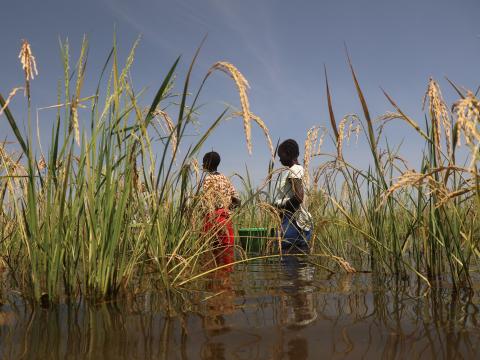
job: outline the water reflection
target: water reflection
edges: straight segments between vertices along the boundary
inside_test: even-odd
[[[226,359],[226,351],[225,346],[221,339],[220,335],[229,333],[230,329],[225,320],[226,316],[235,312],[235,295],[230,275],[233,270],[233,265],[229,265],[234,262],[234,246],[226,246],[218,248],[213,251],[213,262],[212,266],[219,267],[218,270],[210,274],[205,289],[213,294],[208,296],[203,300],[206,304],[206,311],[201,312],[202,323],[206,338],[202,346],[200,354],[202,358],[215,359]]]
[[[314,277],[315,267],[309,263],[303,252],[294,249],[285,252],[281,259],[282,271],[287,275],[281,287],[282,292],[281,297],[281,303],[284,316],[280,324],[292,326],[305,326],[311,323],[317,318],[317,314],[314,299],[314,289],[312,282]]]
[[[315,267],[309,263],[305,255],[309,252],[307,248],[292,248],[286,250],[281,259],[281,269],[285,275],[285,279],[282,282],[280,297],[280,309],[281,315],[279,325],[281,325],[281,341],[279,341],[278,348],[282,350],[278,355],[282,358],[295,359],[307,359],[309,354],[308,340],[297,331],[299,329],[313,323],[318,316],[314,297],[315,289],[312,283],[314,278],[315,271]],[[286,340],[286,349],[283,349],[283,345]],[[290,332],[285,330],[290,328]]]
[[[281,261],[265,261],[233,267],[226,266],[220,271],[212,273],[188,299],[185,293],[171,299],[182,312],[171,318],[165,315],[165,294],[154,293],[93,305],[81,301],[74,306],[60,305],[45,309],[30,306],[18,298],[0,307],[0,359],[61,359],[65,358],[78,359],[265,359],[314,359],[320,357],[380,358],[421,357],[450,358],[476,358],[480,357],[479,306],[478,288],[473,291],[454,291],[446,286],[428,290],[421,282],[392,279],[365,274],[329,276],[314,266],[304,256],[284,256]]]

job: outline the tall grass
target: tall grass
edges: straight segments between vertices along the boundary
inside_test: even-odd
[[[0,256],[8,271],[10,287],[34,299],[49,302],[81,295],[96,298],[111,297],[123,291],[140,291],[145,286],[171,290],[201,276],[201,257],[211,250],[215,233],[202,233],[202,201],[197,156],[203,144],[224,118],[241,115],[244,123],[248,150],[251,150],[250,121],[256,122],[264,132],[273,155],[273,149],[265,123],[250,111],[247,94],[248,82],[233,65],[223,62],[214,64],[197,89],[192,90],[190,81],[198,50],[190,65],[179,93],[174,92],[174,81],[180,59],[176,60],[163,78],[151,104],[144,108],[128,74],[135,58],[136,41],[121,70],[115,42],[106,60],[95,93],[82,97],[86,73],[88,44],[85,38],[78,61],[72,65],[68,42],[61,44],[64,78],[57,104],[48,108],[56,113],[49,146],[45,154],[33,134],[29,93],[27,97],[28,129],[26,135],[7,105],[13,95],[5,100],[0,94],[0,106],[15,136],[18,152],[9,151],[11,145],[0,143]],[[455,286],[469,285],[479,257],[480,224],[478,220],[480,204],[479,147],[480,105],[473,93],[464,94],[454,86],[461,98],[451,112],[443,100],[438,84],[432,80],[427,91],[427,119],[423,128],[411,118],[385,93],[395,112],[373,119],[352,64],[348,59],[353,81],[364,115],[346,115],[337,124],[329,84],[326,78],[327,102],[336,154],[321,153],[324,133],[319,134],[320,128],[312,128],[308,134],[304,162],[310,172],[308,194],[315,225],[312,253],[337,264],[346,271],[361,270],[404,275],[412,272],[429,284],[438,277],[447,276]],[[242,111],[237,113],[225,109],[193,143],[185,144],[186,135],[198,111],[197,101],[208,79],[215,70],[222,70],[233,79],[239,92]],[[233,215],[236,225],[278,227],[278,217],[268,201],[276,185],[276,171],[271,160],[266,180],[259,189],[254,187],[248,174],[242,178],[244,205]],[[382,148],[384,127],[393,120],[403,121],[425,140],[421,169],[416,171],[406,168],[397,148]],[[361,129],[366,136],[372,159],[372,168],[360,169],[345,159],[344,139]],[[469,167],[456,164],[458,139],[465,141],[471,150]],[[158,158],[153,145],[157,140],[164,144]],[[310,162],[314,157],[326,160],[315,169]],[[30,76],[26,76],[26,89],[30,88]]]

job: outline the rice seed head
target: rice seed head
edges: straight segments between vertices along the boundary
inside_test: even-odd
[[[316,125],[308,130],[306,139],[304,145],[304,159],[303,163],[305,170],[305,174],[307,178],[308,170],[312,152],[312,147],[314,144],[314,140],[315,142],[318,137],[318,133],[319,129]]]
[[[355,127],[353,131],[355,135],[356,139],[355,141],[357,145],[359,137],[361,131],[361,127],[359,123],[355,126]]]
[[[40,171],[45,169],[47,166],[46,161],[43,155],[42,155],[38,164],[38,167]]]
[[[133,171],[132,180],[133,187],[140,193],[144,193],[148,191],[146,184],[141,180],[142,176],[145,172],[145,169],[141,165],[139,166],[134,158],[132,158]]]
[[[191,167],[192,170],[195,175],[196,183],[199,183],[200,173],[200,168],[198,160],[195,158],[193,158],[190,163]]]
[[[349,185],[347,181],[344,181],[341,188],[340,203],[344,204],[347,203],[347,202],[349,198]]]
[[[236,85],[239,94],[242,111],[241,113],[243,118],[244,130],[249,154],[253,153],[252,152],[251,133],[251,126],[250,122],[251,118],[250,106],[247,94],[247,91],[250,87],[246,79],[235,66],[225,61],[221,61],[214,64],[208,71],[207,76],[208,76],[213,72],[217,70],[225,73],[231,77],[234,81]]]
[[[358,141],[358,136],[361,130],[360,125],[360,121],[357,115],[353,114],[347,114],[340,122],[338,128],[337,151],[337,155],[339,159],[343,159],[343,148],[344,140],[347,139],[347,143],[348,145],[352,134],[355,134]],[[346,132],[346,130],[348,123],[348,128]]]
[[[388,111],[386,112],[374,120],[377,122],[387,122],[396,119],[402,119],[403,117],[401,113]]]
[[[137,48],[139,44],[141,39],[141,35],[139,36],[138,36],[132,47],[128,56],[124,67],[120,75],[119,82],[121,84],[123,84],[132,65],[134,61],[135,54],[136,48]]]
[[[324,127],[314,126],[308,130],[306,139],[304,145],[304,159],[303,163],[305,171],[304,183],[307,188],[310,186],[310,173],[309,169],[311,160],[314,156],[318,156],[320,153],[321,147],[323,143],[326,130]],[[322,132],[320,135],[318,134],[322,128]]]
[[[338,129],[339,131],[339,135],[337,141],[337,155],[339,158],[343,158],[343,142],[345,134],[345,125],[346,127],[347,118],[344,118],[340,121]]]
[[[428,173],[419,173],[412,170],[408,170],[400,176],[395,184],[393,185],[382,194],[380,203],[377,208],[377,210],[385,204],[387,200],[392,194],[401,189],[410,186],[419,187],[427,183],[429,190],[427,194],[431,194],[435,193],[441,199],[447,196],[449,192],[444,183],[435,180],[433,174],[450,170],[459,169],[454,166],[449,166],[443,167],[443,166],[434,169]]]
[[[467,145],[471,145],[480,140],[480,132],[479,128],[480,122],[480,101],[470,92],[468,92],[466,97],[455,102],[453,106],[453,109],[457,119],[458,128],[463,134]]]
[[[77,144],[78,145],[80,145],[80,133],[79,129],[78,108],[78,104],[77,100],[74,100],[71,104],[71,120],[70,129],[74,131],[74,137]]]
[[[207,76],[208,76],[213,72],[217,70],[225,73],[233,79],[236,85],[239,95],[241,107],[241,112],[232,114],[235,116],[241,115],[243,119],[244,129],[248,153],[252,154],[251,127],[251,122],[252,120],[257,123],[262,130],[266,138],[272,158],[273,158],[274,152],[273,145],[269,133],[269,131],[263,120],[258,116],[254,114],[250,111],[250,106],[247,92],[250,87],[249,83],[240,71],[232,64],[224,61],[221,61],[214,64],[208,71]]]
[[[351,137],[354,132],[354,124],[352,123],[350,123],[348,129],[346,136],[347,140],[347,145],[350,145],[350,141]]]
[[[445,189],[446,191],[442,192],[440,195],[438,203],[436,204],[436,208],[439,208],[443,206],[449,201],[455,198],[472,193],[476,192],[476,186],[474,178],[471,178],[466,181],[467,185],[472,182],[472,186],[467,186],[464,187],[458,190],[450,191],[450,192]],[[480,177],[480,174],[476,175]]]
[[[31,47],[28,41],[24,39],[22,42],[21,50],[18,56],[22,65],[22,67],[25,73],[25,77],[27,81],[32,80],[38,75],[37,65],[35,59],[31,50]]]
[[[18,57],[20,60],[22,67],[24,71],[26,87],[25,85],[25,96],[30,97],[30,85],[29,87],[30,80],[34,80],[34,76],[38,76],[38,72],[36,62],[32,52],[31,47],[28,41],[24,39],[22,43],[21,49]]]
[[[3,169],[8,177],[12,176],[11,180],[15,186],[15,190],[21,189],[26,180],[27,172],[25,168],[20,161],[21,156],[16,155],[13,153],[9,153],[6,148],[4,143],[0,145],[0,168]],[[14,160],[16,156],[17,160]]]
[[[480,100],[476,98],[472,92],[468,92],[466,97],[457,101],[453,106],[453,111],[457,119],[457,131],[459,132],[457,135],[457,142],[460,142],[460,135],[463,135],[466,144],[471,150],[471,156],[470,169],[474,168],[475,164],[480,158],[479,152],[480,150]]]
[[[445,139],[448,157],[452,160],[452,148],[451,144],[452,140],[452,128],[448,108],[444,100],[438,83],[432,78],[430,78],[426,93],[423,102],[423,108],[428,101],[429,110],[432,122],[432,126],[434,133],[434,142],[439,155],[441,147],[441,135],[442,127],[445,134]]]
[[[425,175],[414,171],[407,171],[398,178],[397,182],[384,192],[381,196],[381,200],[377,210],[381,207],[386,203],[388,198],[394,193],[399,190],[410,185],[414,185],[422,181],[422,177]]]
[[[163,125],[167,126],[166,127],[166,131],[165,132],[170,138],[172,149],[172,156],[176,157],[177,150],[177,146],[178,142],[177,139],[177,135],[175,131],[175,125],[168,113],[162,110],[156,110],[153,114],[158,120],[162,129],[164,129]]]

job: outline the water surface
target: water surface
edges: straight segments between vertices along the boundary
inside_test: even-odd
[[[29,305],[18,297],[0,307],[0,358],[6,359],[300,359],[337,358],[474,358],[480,357],[479,304],[478,291],[454,291],[445,283],[430,290],[414,279],[407,281],[378,277],[368,273],[331,275],[321,270],[304,257],[287,256],[282,259],[256,261],[224,268],[191,285],[189,291],[184,290],[170,294],[171,310],[166,309],[166,295],[160,292],[133,295],[116,301],[96,303],[81,301],[74,305],[62,304],[45,308]]]

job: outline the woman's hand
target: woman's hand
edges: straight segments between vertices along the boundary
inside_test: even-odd
[[[241,199],[237,197],[233,196],[232,195],[231,200],[230,210],[232,210],[239,207],[241,204]]]

